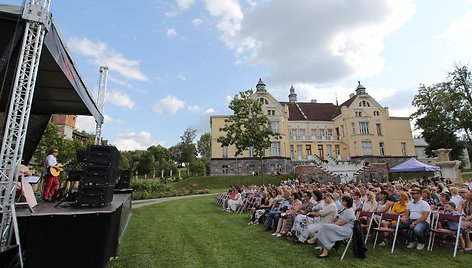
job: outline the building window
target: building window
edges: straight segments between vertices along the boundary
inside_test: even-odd
[[[372,150],[372,145],[371,141],[362,141],[362,145],[363,153],[364,156],[373,155]]]
[[[267,105],[268,103],[267,99],[263,98],[259,98],[260,103],[263,105]]]
[[[385,156],[385,154],[384,143],[382,142],[379,143],[379,148],[380,154],[381,156]]]
[[[224,158],[228,158],[228,147],[226,146],[224,147],[222,147],[222,157]]]
[[[369,127],[368,122],[359,122],[360,130],[360,134],[369,134]]]
[[[355,122],[351,123],[352,129],[352,135],[355,135],[356,133],[355,127],[355,123],[353,123]]]
[[[402,155],[405,156],[407,155],[406,147],[406,143],[404,142],[401,143]]]
[[[374,111],[374,116],[380,116],[380,115],[379,111]]]
[[[340,145],[335,145],[335,154],[337,157],[340,156]]]
[[[294,146],[292,145],[290,145],[290,156],[292,160],[294,157]]]
[[[380,136],[382,135],[382,131],[381,124],[379,123],[376,124],[377,135]]]
[[[305,129],[301,129],[299,130],[300,136],[300,140],[305,140]]]
[[[307,156],[313,155],[312,154],[311,149],[311,145],[306,145],[306,152]]]
[[[341,132],[343,139],[345,135],[344,126],[344,125],[341,125]]]
[[[228,165],[222,165],[222,173],[224,174],[228,174]]]
[[[291,129],[291,134],[292,140],[297,140],[297,129]]]
[[[355,116],[357,117],[361,117],[362,116],[362,112],[355,112]]]
[[[319,129],[320,140],[321,139],[323,140],[326,139],[325,134],[325,129]]]
[[[297,152],[298,160],[302,160],[302,145],[297,145]]]
[[[248,150],[249,152],[249,157],[254,157],[254,147],[252,146],[251,147],[250,146]]]
[[[267,110],[268,117],[269,116],[275,116],[275,110]]]
[[[312,138],[313,140],[317,139],[317,129],[316,128],[312,128],[311,131]]]
[[[280,142],[272,142],[271,145],[271,156],[280,156]]]
[[[271,123],[272,131],[276,133],[279,133],[279,121],[271,121]]]
[[[327,128],[327,135],[329,140],[332,140],[333,136],[333,129],[329,128],[328,130]]]
[[[326,149],[327,153],[326,151],[327,156],[331,156],[332,146],[330,145],[326,145]]]

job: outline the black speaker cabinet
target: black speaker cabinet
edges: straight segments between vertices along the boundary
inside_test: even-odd
[[[105,184],[110,185],[115,185],[119,178],[120,173],[118,168],[111,166],[100,165],[94,164],[86,164],[82,173],[81,179],[81,183],[89,183],[105,185]]]
[[[115,186],[116,189],[129,189],[132,175],[132,171],[130,170],[122,170],[121,172],[119,181]]]
[[[86,152],[85,157],[85,163],[88,164],[104,165],[107,166],[118,167],[119,163],[120,153],[118,149],[114,146],[94,145],[89,145]]]
[[[113,199],[114,189],[114,185],[87,185],[81,183],[78,190],[78,198],[76,207],[102,207],[110,204]]]

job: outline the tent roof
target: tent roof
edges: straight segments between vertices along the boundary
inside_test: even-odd
[[[50,30],[46,34],[42,51],[37,78],[32,107],[32,114],[59,114],[92,115],[97,122],[102,123],[103,118],[89,92],[79,73],[77,68],[60,35],[53,21]],[[9,100],[16,69],[23,34],[26,23],[21,17],[22,11],[22,7],[13,6],[0,4],[0,52],[2,61],[0,61],[0,95],[0,111],[6,111],[7,104]],[[10,47],[12,50],[10,59],[9,54]],[[9,64],[5,64],[9,58]]]
[[[394,173],[407,172],[422,172],[439,171],[441,167],[435,166],[434,166],[423,163],[413,157],[408,160],[391,168],[390,167],[390,172]]]

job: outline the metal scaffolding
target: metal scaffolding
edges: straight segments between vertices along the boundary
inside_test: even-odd
[[[44,38],[46,33],[50,28],[52,21],[50,10],[50,0],[32,0],[25,4],[22,17],[26,21],[26,25],[11,96],[6,122],[5,130],[0,153],[0,211],[2,215],[0,219],[0,251],[5,250],[12,242],[12,235],[14,230],[17,245],[20,245],[15,212],[15,194],[25,141],[37,74]],[[20,247],[20,261],[22,266],[21,251]]]
[[[104,103],[107,86],[108,74],[108,67],[104,66],[100,67],[100,78],[98,92],[97,101],[97,105],[99,112],[103,114],[104,108]],[[100,146],[102,138],[101,134],[102,126],[103,122],[101,123],[97,123],[96,125],[95,140],[95,144]]]

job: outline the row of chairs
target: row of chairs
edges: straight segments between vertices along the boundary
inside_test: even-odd
[[[427,250],[432,251],[434,246],[436,235],[446,235],[453,236],[455,240],[453,255],[454,257],[456,256],[461,234],[461,217],[458,215],[453,215],[438,213],[431,213],[431,224],[430,233]],[[391,227],[386,227],[382,226],[382,221],[386,220],[392,222],[400,223],[400,215],[385,213],[380,214],[378,218],[378,226],[373,228],[372,228],[375,216],[376,216],[374,212],[359,211],[357,218],[365,217],[369,219],[367,223],[361,224],[362,228],[366,230],[365,243],[367,243],[371,230],[375,232],[375,236],[373,246],[374,249],[377,244],[379,234],[384,233],[389,233],[393,235],[393,239],[391,253],[393,253],[396,243],[399,227],[398,223]],[[452,230],[443,228],[440,223],[444,222],[456,222],[458,227],[457,230]]]
[[[453,255],[454,257],[456,256],[461,234],[461,217],[458,215],[453,215],[438,213],[431,213],[431,224],[430,233],[427,250],[432,251],[437,235],[446,235],[453,236],[455,240]],[[371,232],[375,232],[373,246],[374,249],[377,245],[379,234],[385,233],[389,233],[393,235],[391,253],[395,252],[394,251],[397,239],[399,224],[395,224],[393,227],[383,227],[381,223],[385,220],[390,222],[395,221],[398,223],[400,222],[401,215],[385,213],[380,214],[377,218],[379,223],[377,227],[374,227],[374,220],[375,212],[359,211],[356,217],[358,220],[364,217],[370,220],[360,225],[366,231],[365,240],[366,244],[368,240]],[[236,213],[242,213],[252,208],[260,205],[261,197],[249,196],[242,200],[241,204],[237,208]],[[229,197],[229,193],[218,193],[214,200],[214,203],[219,206],[223,206],[226,201]],[[445,221],[456,222],[458,226],[458,230],[443,229],[440,223]],[[341,258],[343,260],[352,240],[352,236],[347,242],[347,244]]]

